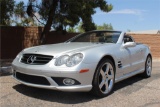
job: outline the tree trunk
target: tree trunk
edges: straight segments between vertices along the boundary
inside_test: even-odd
[[[40,40],[40,44],[45,44],[46,40],[46,35],[48,34],[52,24],[54,15],[55,15],[55,11],[58,3],[58,0],[53,0],[53,2],[50,8],[48,19],[46,25],[45,24],[42,34],[41,32]]]

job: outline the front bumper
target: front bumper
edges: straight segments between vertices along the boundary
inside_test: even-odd
[[[25,82],[20,80],[13,76],[13,78],[14,78],[21,83],[28,86],[33,87],[47,89],[55,90],[69,92],[86,92],[91,90],[92,89],[92,85],[84,85],[70,86],[58,86],[53,80],[52,82],[56,84],[48,86],[44,85],[39,85]]]
[[[96,63],[94,64],[88,64],[82,63],[76,67],[70,67],[72,68],[66,67],[68,68],[62,67],[54,67],[50,65],[53,63],[51,63],[44,65],[29,65],[21,63],[16,61],[15,63],[15,60],[12,64],[13,72],[14,75],[13,76],[16,80],[25,85],[33,87],[48,89],[58,90],[60,91],[77,92],[86,92],[91,90],[92,88],[92,82],[95,69],[96,65]],[[24,81],[16,77],[15,73],[21,73],[27,75],[41,77],[45,78],[49,83],[49,85],[39,84],[37,84],[29,82]],[[64,85],[62,86],[56,83],[56,81],[52,78],[55,77],[71,78],[76,80],[81,83],[78,85],[69,85],[71,86]],[[80,73],[78,72],[82,69],[87,69],[85,68],[89,69],[89,71],[84,73]]]

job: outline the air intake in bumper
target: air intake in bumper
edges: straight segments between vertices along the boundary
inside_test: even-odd
[[[24,82],[31,83],[31,84],[44,85],[50,85],[50,84],[46,78],[45,77],[37,76],[29,75],[18,72],[15,72],[14,77]]]

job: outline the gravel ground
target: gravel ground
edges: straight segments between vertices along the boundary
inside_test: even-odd
[[[112,94],[104,98],[96,98],[95,96],[91,95],[88,93],[74,93],[60,92],[58,91],[41,89],[29,87],[23,85],[14,80],[11,76],[10,73],[5,73],[1,75],[0,80],[0,106],[3,107],[50,107],[48,106],[57,107],[73,107],[71,106],[78,107],[103,107],[101,106],[108,107],[160,107],[160,61],[154,61],[153,66],[153,70],[151,78],[145,79],[139,76],[135,76],[133,77],[118,83],[116,83]]]

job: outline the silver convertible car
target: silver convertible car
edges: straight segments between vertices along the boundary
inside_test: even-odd
[[[103,97],[109,95],[113,89],[114,84],[120,81],[135,75],[137,74],[141,74],[145,77],[150,77],[152,69],[152,58],[150,50],[148,46],[140,43],[136,43],[132,37],[128,35],[124,32],[118,31],[109,31],[91,31],[86,33],[80,34],[74,37],[63,43],[54,44],[37,46],[25,49],[18,54],[14,60],[12,64],[13,70],[13,77],[21,83],[28,86],[49,89],[64,91],[74,92],[81,91],[90,91],[99,97]]]

